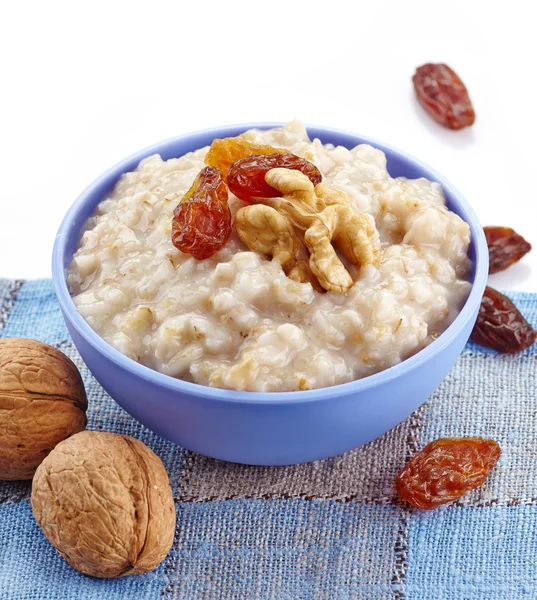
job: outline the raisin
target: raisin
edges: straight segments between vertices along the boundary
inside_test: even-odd
[[[253,155],[239,160],[232,164],[228,174],[228,183],[230,191],[242,200],[249,202],[254,198],[269,198],[281,196],[281,193],[270,186],[265,181],[265,174],[270,170],[276,168],[284,168],[301,171],[310,179],[315,186],[321,182],[322,178],[320,171],[310,162],[291,153],[280,154],[276,153],[268,155]]]
[[[265,155],[277,153],[285,153],[286,151],[267,145],[260,145],[251,143],[239,137],[231,137],[233,138],[215,139],[212,143],[205,159],[205,164],[219,168],[222,172],[224,179],[227,180],[227,176],[230,166],[236,161],[254,154],[261,155]]]
[[[418,99],[424,108],[439,124],[454,130],[458,130],[473,124],[475,120],[475,114],[466,87],[454,71],[445,64],[437,64],[427,63],[418,68],[413,78],[413,82]]]
[[[485,234],[489,251],[489,273],[495,273],[507,268],[522,258],[527,253],[531,250],[531,244],[513,230],[513,229],[505,227],[491,227],[484,227]]]
[[[480,307],[476,323],[470,337],[476,343],[493,349],[499,352],[513,354],[521,351],[532,345],[537,340],[537,333],[521,314],[511,300],[499,292],[487,286]]]
[[[232,224],[232,218],[228,203],[228,189],[220,171],[214,167],[208,166],[201,170],[191,187],[174,211],[172,226],[172,242],[177,249],[199,260],[209,258],[227,244],[231,236]]]
[[[429,510],[458,499],[466,492],[482,485],[499,458],[501,451],[499,445],[493,440],[470,437],[466,438],[445,438],[434,441],[426,445],[423,450],[410,460],[396,478],[396,490],[401,499],[416,507]]]

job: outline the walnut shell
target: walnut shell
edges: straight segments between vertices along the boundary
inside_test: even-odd
[[[87,402],[86,394],[80,373],[72,361],[60,351],[49,345],[30,339],[7,338],[0,341],[0,480],[18,480],[31,479],[39,464],[58,443],[71,435],[85,429]]]
[[[147,572],[155,568],[167,555],[172,545],[175,531],[175,508],[167,473],[160,459],[142,442],[131,437],[105,432],[83,431],[60,443],[39,466],[33,480],[31,501],[35,518],[49,540],[72,567],[85,574],[97,577],[116,577]]]

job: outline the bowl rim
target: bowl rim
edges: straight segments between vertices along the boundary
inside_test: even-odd
[[[339,129],[307,124],[305,128],[318,134],[332,134],[354,138],[360,143],[369,144],[383,151],[398,155],[427,172],[427,177],[437,182],[454,197],[470,228],[475,255],[474,276],[470,293],[460,312],[446,330],[429,345],[403,361],[382,371],[350,382],[309,390],[277,392],[253,392],[222,389],[184,381],[159,372],[137,362],[116,350],[93,330],[76,309],[68,290],[66,279],[65,255],[66,251],[65,244],[71,224],[79,212],[90,203],[95,208],[99,201],[91,198],[95,189],[108,179],[112,183],[124,172],[128,164],[153,154],[161,152],[164,147],[188,138],[195,138],[210,134],[217,138],[220,133],[233,129],[245,131],[252,128],[265,129],[285,126],[283,122],[254,122],[233,124],[207,128],[186,133],[152,144],[119,161],[95,179],[84,189],[71,206],[62,221],[55,238],[52,259],[52,276],[55,292],[64,316],[81,337],[107,359],[130,374],[172,391],[202,398],[209,401],[259,405],[293,404],[328,400],[337,397],[357,394],[393,380],[419,367],[443,351],[474,316],[485,289],[488,272],[488,250],[483,230],[474,211],[459,191],[443,176],[427,164],[404,151],[370,137]]]

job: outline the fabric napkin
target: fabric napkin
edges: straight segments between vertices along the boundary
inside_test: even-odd
[[[89,398],[88,428],[133,435],[149,445],[162,459],[170,477],[178,515],[173,549],[165,561],[152,573],[113,580],[92,579],[73,570],[50,545],[31,516],[30,482],[0,482],[0,600],[113,600],[117,599],[234,600],[390,600],[514,600],[537,599],[537,347],[514,356],[500,355],[469,343],[451,373],[428,401],[404,422],[372,443],[336,457],[302,465],[286,467],[252,467],[213,460],[181,448],[160,438],[129,416],[102,389],[85,366],[69,338],[50,281],[0,280],[0,337],[31,337],[52,344],[70,356],[82,373]],[[500,443],[504,454],[486,485],[453,505],[430,512],[413,510],[397,502],[393,480],[406,461],[430,441],[442,436],[490,436]],[[512,292],[511,297],[526,317],[537,326],[537,295]]]

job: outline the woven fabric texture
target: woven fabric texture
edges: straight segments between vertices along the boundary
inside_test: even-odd
[[[211,600],[517,600],[537,598],[537,348],[512,356],[502,356],[469,343],[453,370],[432,397],[406,421],[372,443],[337,457],[304,465],[285,467],[253,467],[220,462],[182,449],[160,438],[130,417],[101,388],[81,360],[68,335],[49,280],[31,281],[0,280],[0,337],[31,337],[52,344],[72,358],[81,372],[89,395],[88,428],[133,435],[149,445],[161,458],[168,471],[177,508],[177,524],[173,549],[165,561],[151,574],[114,580],[91,579],[71,569],[44,537],[33,519],[29,500],[30,482],[0,482],[0,600],[111,600],[116,599]],[[498,440],[504,452],[486,487],[473,492],[454,505],[429,512],[408,509],[396,500],[393,478],[408,459],[432,439],[449,435],[480,435]],[[532,323],[537,326],[537,294],[509,294]]]

